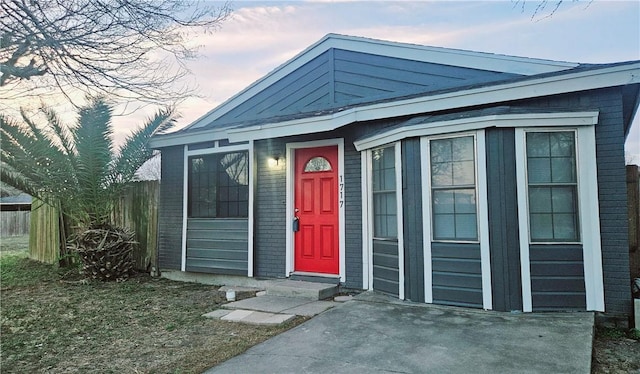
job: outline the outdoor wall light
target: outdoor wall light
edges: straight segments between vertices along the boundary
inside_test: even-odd
[[[274,168],[278,166],[280,162],[281,161],[279,156],[275,156],[268,159],[268,165],[270,168]]]

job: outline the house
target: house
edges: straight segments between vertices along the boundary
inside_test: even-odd
[[[399,43],[330,34],[182,130],[154,138],[153,147],[162,151],[162,177],[159,219],[159,265],[161,270],[267,278],[312,277],[332,279],[349,288],[378,290],[406,300],[505,311],[589,310],[629,316],[631,309],[626,208],[624,143],[640,101],[640,61],[593,65],[543,60]]]

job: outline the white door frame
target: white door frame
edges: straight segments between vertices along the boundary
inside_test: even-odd
[[[294,236],[292,230],[291,223],[294,216],[294,211],[295,151],[296,149],[321,147],[328,146],[338,146],[338,189],[339,199],[338,203],[339,213],[339,274],[341,283],[346,282],[345,257],[345,216],[346,194],[344,171],[344,138],[336,138],[334,139],[328,139],[304,142],[294,142],[286,144],[286,211],[285,215],[286,229],[286,256],[285,277],[289,277],[295,268],[295,253]]]

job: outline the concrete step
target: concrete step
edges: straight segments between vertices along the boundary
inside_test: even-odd
[[[268,281],[265,285],[267,295],[303,298],[313,300],[321,300],[333,297],[338,293],[338,284],[331,284],[311,282],[286,279],[288,280],[278,280]]]

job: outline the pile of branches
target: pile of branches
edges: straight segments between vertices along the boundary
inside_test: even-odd
[[[134,232],[125,228],[115,227],[107,225],[91,228],[82,233],[70,244],[69,248],[78,254],[82,263],[82,271],[87,277],[104,281],[122,280],[128,278],[132,274],[134,267],[134,262],[132,254],[135,245],[137,244],[134,239]]]

